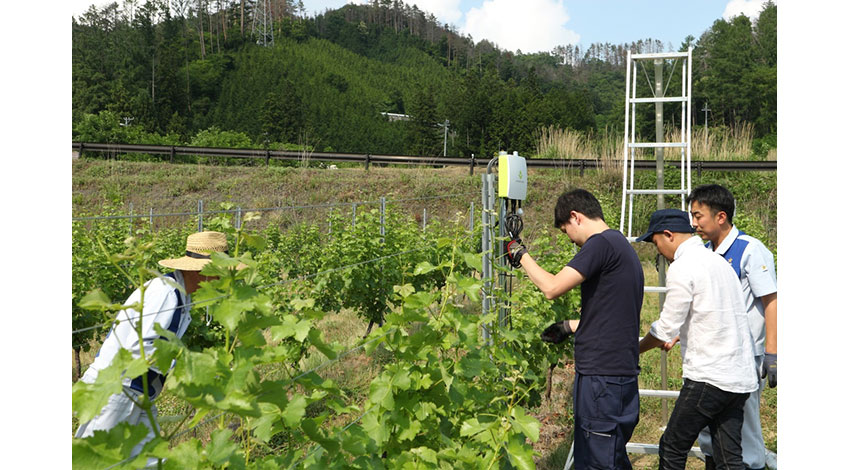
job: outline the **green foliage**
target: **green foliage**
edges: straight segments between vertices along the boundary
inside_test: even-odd
[[[394,357],[371,383],[362,416],[342,428],[329,425],[329,419],[361,411],[345,404],[344,395],[331,381],[323,381],[313,373],[300,372],[298,365],[312,347],[331,360],[339,357],[339,348],[325,343],[314,322],[323,315],[314,300],[268,294],[266,273],[276,273],[263,250],[291,246],[287,236],[267,227],[269,240],[234,227],[226,216],[209,221],[210,228],[226,231],[233,241],[232,255],[216,254],[201,273],[217,278],[203,283],[193,298],[222,328],[223,335],[217,343],[195,351],[162,328],[153,353],[138,357],[122,352],[93,384],[77,383],[73,389],[73,408],[82,422],[95,415],[111,394],[121,391],[121,378],[138,376],[154,365],[165,371],[176,361],[166,383],[171,394],[196,408],[189,427],[216,413],[226,412],[237,420],[235,430],[221,419],[205,445],[194,437],[172,447],[167,444],[177,430],[167,433],[148,415],[157,435],[133,460],[128,458],[131,449],[147,432],[145,425],[121,426],[73,442],[73,467],[118,464],[117,468],[129,468],[151,457],[164,459],[164,468],[274,468],[294,466],[317,468],[348,466],[373,468],[378,463],[391,467],[406,465],[448,468],[501,468],[509,462],[521,468],[533,467],[532,451],[525,439],[538,440],[540,424],[526,412],[529,397],[537,394],[544,380],[526,356],[526,346],[535,342],[536,332],[493,331],[493,343],[483,342],[479,333],[484,324],[493,322],[493,316],[469,315],[462,308],[465,297],[477,302],[482,282],[467,274],[473,266],[480,266],[480,255],[464,251],[471,235],[462,230],[447,238],[403,224],[396,217],[383,242],[369,243],[377,214],[365,211],[350,232],[332,232],[351,253],[333,251],[344,256],[336,262],[353,261],[417,239],[431,248],[423,250],[431,261],[409,255],[406,260],[380,266],[390,292],[374,291],[398,308],[384,310],[386,323],[364,345],[368,351],[385,347]],[[108,255],[109,260],[127,262],[126,275],[136,288],[154,271],[157,243],[130,237],[121,255]],[[118,312],[125,307],[114,303],[100,290],[83,297],[81,308]],[[287,373],[283,379],[261,373],[272,364],[283,364]],[[270,444],[278,435],[287,435],[287,450],[271,452]],[[305,227],[296,233],[301,241],[319,238],[316,230]],[[289,264],[290,269],[321,269],[306,256],[305,263]],[[139,404],[147,411],[153,405],[144,399]],[[361,236],[361,248],[354,247],[354,236]],[[240,262],[248,266],[241,271],[232,269]],[[345,275],[354,279],[359,273],[351,271]],[[356,295],[357,289],[337,293]],[[327,245],[315,242],[318,252]],[[323,405],[308,413],[312,404]]]
[[[764,160],[767,156],[770,150],[777,148],[777,136],[775,133],[767,135],[762,138],[753,139],[752,150],[753,158],[761,160]]]
[[[216,125],[197,133],[191,140],[190,145],[198,147],[240,148],[252,148],[252,143],[250,137],[243,133],[219,129]]]
[[[744,14],[727,20],[718,19],[700,38],[696,45],[694,61],[697,65],[694,77],[694,94],[698,101],[707,101],[711,108],[712,122],[728,125],[742,121],[754,123],[758,136],[776,133],[777,62],[776,57],[776,24],[777,6],[767,2],[754,25]]]
[[[448,119],[453,137],[448,143],[448,156],[490,155],[502,149],[528,154],[534,150],[534,134],[542,127],[554,126],[587,132],[601,128],[621,129],[625,51],[656,52],[664,48],[657,41],[643,40],[621,45],[593,44],[585,51],[562,46],[549,53],[524,54],[501,50],[485,40],[476,44],[421,11],[400,3],[349,5],[311,17],[294,17],[289,5],[276,21],[275,47],[260,47],[240,31],[239,15],[213,9],[208,16],[189,9],[184,16],[171,16],[162,2],[147,2],[138,7],[132,22],[117,4],[91,10],[72,22],[73,137],[82,141],[177,144],[210,127],[242,133],[259,146],[287,143],[354,153],[389,154],[415,153],[436,154],[441,150],[438,125]],[[749,120],[759,136],[776,132],[776,4],[768,3],[754,24],[744,17],[718,21],[695,42],[694,92],[698,102],[707,101],[712,109],[712,126]],[[408,113],[418,122],[389,122],[379,112]],[[107,127],[86,121],[106,111],[113,113]],[[116,118],[133,117],[131,130],[114,129]],[[665,110],[665,121],[677,121],[680,112],[669,105]],[[221,23],[200,37],[198,24]],[[665,74],[678,74],[677,68],[667,64]]]
[[[122,117],[111,111],[105,110],[95,114],[84,114],[81,119],[73,128],[74,139],[81,142],[94,142],[140,144],[165,145],[181,145],[181,140],[178,134],[169,134],[163,135],[145,131],[143,127],[130,123],[126,125],[121,125],[125,122]],[[138,155],[133,157],[139,159]]]
[[[285,82],[282,87],[282,95],[275,92],[269,92],[263,104],[262,130],[264,139],[275,142],[297,143],[300,131],[306,128],[300,100],[294,92],[294,88],[291,82]]]

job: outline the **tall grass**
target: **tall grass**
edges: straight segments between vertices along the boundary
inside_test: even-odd
[[[754,126],[749,123],[741,123],[728,127],[724,126],[708,128],[704,126],[692,129],[692,141],[691,150],[693,159],[722,161],[748,159],[752,152],[752,144],[754,136]],[[668,141],[681,142],[681,130],[676,128],[667,133]],[[679,149],[666,149],[670,151]],[[665,153],[665,159],[669,154]]]
[[[614,163],[623,159],[624,134],[620,131],[612,130],[607,127],[597,132],[586,133],[550,126],[539,129],[536,149],[539,158],[566,159],[592,159],[602,162],[603,171],[622,169],[621,163]],[[754,136],[754,126],[748,123],[741,123],[729,127],[725,126],[708,128],[698,127],[692,130],[691,143],[691,158],[695,160],[712,160],[717,161],[749,159],[752,153],[752,144]],[[664,139],[668,142],[682,142],[681,128],[669,126]],[[663,157],[669,160],[678,160],[681,155],[681,148],[666,148]],[[636,149],[636,159],[654,159],[654,151],[650,149]],[[768,154],[768,159],[776,159],[776,152],[774,148]],[[636,141],[648,141],[639,137]]]
[[[554,126],[540,128],[536,152],[540,158],[561,159],[590,159],[600,161],[603,173],[620,171],[622,163],[615,163],[622,160],[623,144],[623,134],[615,132],[606,127],[597,133],[592,131],[587,134],[569,129],[558,128]]]

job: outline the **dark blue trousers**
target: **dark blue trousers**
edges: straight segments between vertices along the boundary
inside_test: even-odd
[[[659,448],[659,465],[662,470],[673,469],[684,469],[688,453],[703,428],[707,426],[711,433],[714,463],[718,470],[744,470],[741,442],[744,404],[749,394],[727,392],[707,383],[685,380],[666,429],[661,438]]]
[[[575,470],[594,469],[603,469],[630,470],[632,467],[626,452],[626,446],[639,420],[639,400],[637,376],[606,376],[584,375],[577,373],[575,381],[574,404],[575,429],[574,433],[575,449]]]

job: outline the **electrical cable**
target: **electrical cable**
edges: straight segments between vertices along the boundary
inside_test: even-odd
[[[506,232],[511,239],[519,239],[521,233],[524,227],[521,215],[522,211],[521,206],[522,200],[510,200],[510,213],[504,217],[504,225]],[[511,313],[512,309],[511,299],[512,293],[512,282],[514,275],[509,272],[507,282],[508,299],[505,306],[506,316],[504,320],[508,326],[512,329],[512,317]],[[507,266],[512,266],[508,262]]]
[[[511,206],[511,211],[504,218],[505,229],[509,237],[513,239],[518,239],[523,229],[523,221],[521,215],[522,212],[520,200],[518,209],[516,200],[510,200]]]

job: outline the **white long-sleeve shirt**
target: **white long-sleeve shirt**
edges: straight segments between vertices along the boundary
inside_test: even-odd
[[[754,358],[754,344],[749,327],[747,314],[740,283],[733,269],[721,256],[704,248],[699,238],[693,237],[679,245],[667,275],[667,293],[659,319],[651,324],[650,335],[667,343],[679,334],[683,367],[683,378],[707,383],[726,391],[736,393],[747,393],[758,389],[756,365]]]
[[[146,283],[143,311],[141,316],[143,341],[146,357],[154,351],[154,341],[160,337],[153,328],[155,323],[181,337],[185,334],[191,319],[189,314],[191,299],[161,278],[155,278]],[[99,371],[108,367],[120,349],[127,349],[137,358],[141,356],[140,343],[136,328],[140,316],[138,311],[132,308],[128,308],[117,313],[118,323],[110,331],[103,343],[94,361],[81,379],[87,383],[93,383]],[[164,382],[164,374],[153,367],[147,372],[152,398],[158,395]],[[142,393],[141,377],[134,380],[126,379],[124,385]],[[137,288],[123,305],[131,305],[141,300],[141,291]],[[179,270],[173,272],[173,280],[185,289],[185,282]]]

